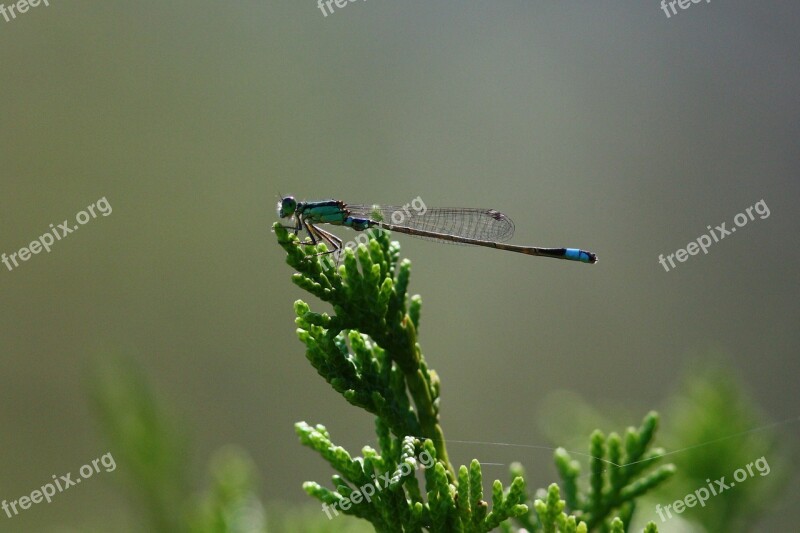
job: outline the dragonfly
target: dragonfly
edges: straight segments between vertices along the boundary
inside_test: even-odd
[[[513,221],[505,214],[493,209],[473,208],[427,208],[409,212],[408,207],[348,204],[338,200],[308,201],[298,201],[292,196],[282,197],[277,206],[278,216],[282,219],[294,219],[294,224],[286,227],[296,235],[304,229],[310,237],[311,243],[299,243],[314,245],[321,241],[333,248],[326,253],[338,253],[342,248],[342,239],[320,227],[323,224],[348,227],[356,231],[362,231],[377,228],[445,243],[473,245],[537,256],[594,264],[599,260],[595,253],[575,248],[549,248],[515,245],[506,243],[513,235],[515,227]]]

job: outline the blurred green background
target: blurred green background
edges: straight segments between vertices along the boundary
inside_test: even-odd
[[[798,311],[800,123],[800,4],[729,1],[696,4],[668,20],[656,2],[578,3],[437,1],[355,2],[325,18],[313,2],[51,2],[0,24],[0,251],[9,255],[103,196],[114,213],[100,217],[10,272],[0,265],[0,351],[5,359],[0,379],[0,499],[12,500],[110,451],[87,399],[87,372],[96,358],[113,355],[133,360],[192,437],[191,470],[201,480],[212,452],[231,442],[249,451],[260,477],[259,492],[266,502],[309,503],[300,483],[330,477],[325,463],[297,443],[293,422],[325,423],[338,442],[352,451],[374,442],[372,418],[352,409],[308,366],[294,332],[292,302],[302,296],[270,231],[278,192],[303,198],[403,204],[419,196],[430,206],[484,206],[508,212],[517,225],[514,243],[582,247],[600,255],[593,267],[402,238],[404,255],[413,259],[412,292],[424,296],[421,340],[428,362],[443,378],[443,426],[449,439],[551,445],[538,413],[546,397],[559,390],[574,390],[599,410],[625,406],[633,424],[673,393],[687,363],[719,350],[772,422],[798,417]],[[104,473],[10,519],[0,514],[0,531],[137,530],[146,522],[124,486],[127,465],[118,463],[116,472]],[[521,461],[540,487],[555,478],[550,451],[452,443],[453,463]],[[656,261],[763,199],[771,212],[668,273]],[[782,531],[799,518],[797,471],[783,472],[791,481],[758,530]],[[780,426],[782,438],[792,447],[800,434],[797,423]],[[506,479],[505,467],[486,475]]]

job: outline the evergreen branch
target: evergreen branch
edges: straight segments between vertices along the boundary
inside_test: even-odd
[[[448,460],[443,432],[438,419],[439,382],[436,373],[428,369],[417,342],[416,327],[419,323],[421,300],[416,298],[410,304],[411,316],[406,311],[407,289],[410,276],[410,262],[405,260],[398,264],[399,245],[389,243],[387,232],[377,232],[367,246],[361,245],[355,254],[349,248],[345,251],[343,264],[337,268],[330,259],[323,244],[316,246],[300,246],[298,238],[277,222],[273,227],[279,242],[287,253],[287,263],[298,271],[292,278],[295,284],[333,306],[335,317],[310,312],[309,306],[300,300],[295,304],[299,338],[307,345],[307,358],[322,376],[351,403],[387,420],[394,435],[416,435],[432,439],[436,447],[437,456],[446,466],[450,480],[455,481],[454,471]],[[349,329],[348,337],[355,354],[349,355],[341,333]],[[402,372],[404,382],[392,375],[390,367],[395,366]],[[357,339],[357,334],[368,337],[376,346],[368,346],[368,339]],[[411,412],[406,394],[413,400],[415,411]],[[384,365],[371,364],[383,359]]]
[[[374,415],[379,451],[366,446],[358,458],[333,443],[325,427],[298,423],[295,428],[302,443],[316,450],[338,474],[332,476],[333,490],[310,481],[303,485],[306,492],[323,503],[323,508],[367,519],[377,531],[485,533],[499,527],[510,533],[515,532],[511,519],[530,532],[583,533],[593,530],[624,532],[634,512],[636,499],[671,476],[675,469],[670,464],[646,473],[664,451],[650,448],[657,425],[657,415],[650,413],[639,429],[628,428],[624,440],[614,432],[607,437],[598,430],[591,435],[589,491],[582,495],[578,482],[581,467],[562,447],[556,450],[554,459],[565,488],[562,501],[558,484],[551,484],[541,499],[530,501],[521,465],[511,465],[512,481],[506,489],[498,479],[492,484],[491,505],[484,499],[482,467],[476,459],[455,471],[449,461],[439,417],[440,381],[435,371],[429,369],[418,344],[422,298],[408,295],[411,262],[399,259],[399,244],[390,242],[386,232],[379,231],[354,252],[346,249],[341,266],[334,264],[324,245],[300,246],[297,238],[277,223],[273,228],[287,255],[287,263],[298,271],[291,277],[295,284],[333,306],[333,315],[313,312],[303,300],[295,303],[297,334],[306,347],[306,357],[319,374],[350,403]],[[425,490],[421,489],[414,471],[424,465]],[[654,523],[647,531],[656,531]]]

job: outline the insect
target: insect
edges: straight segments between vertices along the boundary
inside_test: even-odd
[[[338,200],[308,201],[299,202],[293,196],[286,196],[278,204],[278,215],[281,219],[294,218],[295,225],[287,227],[293,230],[295,235],[304,230],[309,234],[312,244],[322,241],[330,245],[334,254],[342,249],[342,239],[318,226],[324,224],[349,227],[357,231],[363,231],[373,228],[377,228],[447,243],[475,245],[536,256],[548,257],[593,264],[598,260],[595,253],[575,248],[546,248],[505,244],[514,234],[514,224],[508,216],[494,209],[470,208],[426,208],[418,213],[410,212],[407,208],[391,206],[347,204]]]

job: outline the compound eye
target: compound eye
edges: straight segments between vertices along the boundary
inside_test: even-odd
[[[279,205],[279,217],[284,218],[289,217],[293,215],[296,209],[297,202],[293,197],[289,196],[282,199]]]

